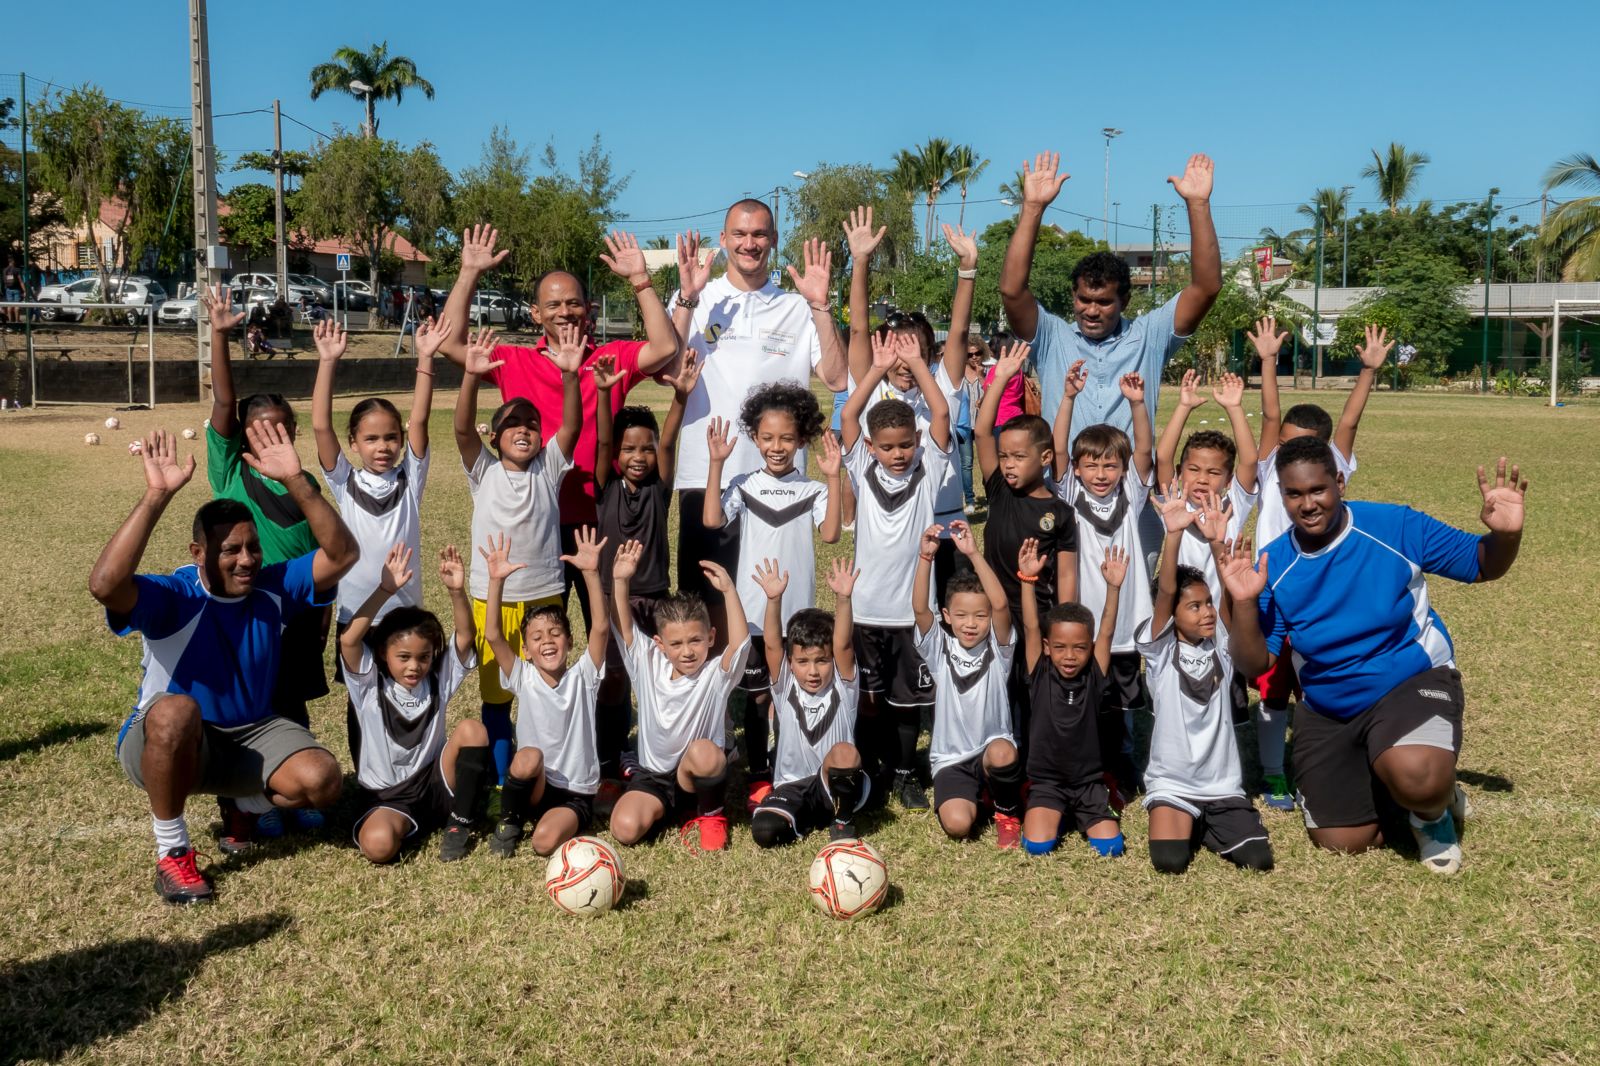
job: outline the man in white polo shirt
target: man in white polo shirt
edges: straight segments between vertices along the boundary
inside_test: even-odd
[[[743,199],[729,207],[719,242],[727,258],[726,275],[710,281],[711,256],[700,262],[697,235],[679,239],[680,287],[669,306],[680,338],[703,364],[698,383],[687,401],[676,470],[680,520],[677,588],[706,596],[715,616],[720,615],[720,598],[706,584],[699,562],[710,559],[732,570],[738,566],[738,521],[707,531],[700,520],[709,464],[706,430],[713,416],[735,420],[740,405],[751,388],[786,380],[806,385],[813,373],[833,391],[846,387],[846,354],[830,310],[831,252],[822,241],[806,242],[803,273],[788,267],[795,291],[782,291],[769,276],[769,263],[778,238],[771,209],[760,200]],[[754,444],[740,434],[723,469],[723,484],[763,466]],[[805,469],[803,451],[795,464]]]

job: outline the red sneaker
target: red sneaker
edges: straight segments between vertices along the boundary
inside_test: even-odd
[[[218,847],[225,855],[236,855],[249,851],[254,845],[257,836],[256,829],[257,816],[240,810],[234,801],[219,796],[218,803],[222,821],[222,829],[218,836]]]
[[[753,815],[758,806],[772,793],[773,787],[770,781],[755,779],[748,784],[747,799],[747,813]]]
[[[1108,789],[1110,805],[1114,811],[1120,814],[1124,808],[1126,801],[1115,776],[1107,770],[1103,775],[1103,782]]]
[[[1002,850],[1015,849],[1019,847],[1021,838],[1022,828],[1021,820],[1014,815],[996,812],[994,819],[997,843],[997,847]]]
[[[692,818],[686,822],[681,831],[681,838],[687,847],[700,852],[705,852],[725,850],[728,846],[729,836],[729,822],[720,809],[718,811]]]
[[[624,793],[624,783],[616,778],[603,778],[599,785],[592,804],[594,816],[599,819],[607,819],[617,803]]]
[[[213,897],[213,888],[210,882],[198,871],[195,854],[191,848],[175,848],[158,861],[155,879],[155,891],[168,903],[177,905],[210,901]]]

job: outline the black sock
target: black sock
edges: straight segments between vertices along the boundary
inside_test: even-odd
[[[697,815],[706,815],[718,811],[724,806],[723,795],[727,775],[725,770],[713,776],[707,777],[691,775],[691,781],[697,802]]]
[[[920,711],[915,708],[896,710],[897,750],[896,770],[903,772],[912,772],[915,768],[917,742],[920,734]]]
[[[359,770],[360,765],[361,731],[358,717],[352,702],[347,699],[347,734],[348,746],[351,757],[351,764]]]
[[[491,764],[490,749],[486,746],[458,748],[455,766],[455,785],[450,814],[450,821],[463,825],[471,825],[491,779],[489,775]]]
[[[1014,761],[1006,765],[986,768],[990,797],[997,813],[1016,816],[1020,802],[1020,794],[1023,777],[1023,767],[1020,761]]]
[[[835,821],[840,822],[850,821],[860,803],[865,782],[865,773],[859,768],[843,768],[833,767],[826,771],[826,778],[828,789],[833,799]]]
[[[526,779],[508,776],[502,790],[502,822],[513,824],[520,829],[528,822],[532,795],[535,782],[533,778]]]
[[[743,716],[745,750],[749,775],[753,778],[766,778],[771,774],[768,748],[769,730],[768,714],[769,700],[755,693],[746,692]]]

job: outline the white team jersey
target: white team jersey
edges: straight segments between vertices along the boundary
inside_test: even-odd
[[[604,665],[596,665],[586,649],[577,661],[569,666],[555,687],[548,684],[535,666],[521,659],[514,660],[510,673],[500,671],[501,684],[517,698],[516,742],[519,749],[533,747],[541,750],[548,783],[575,793],[593,795],[598,789],[599,775],[595,719],[598,684],[604,675]]]
[[[858,704],[858,683],[856,679],[843,680],[835,669],[830,684],[815,694],[808,693],[793,680],[786,657],[771,688],[773,711],[777,732],[776,751],[773,761],[773,785],[777,787],[816,776],[828,751],[838,743],[854,744]]]
[[[1007,642],[1001,645],[992,632],[974,648],[966,649],[935,621],[927,632],[918,634],[918,650],[932,676],[935,689],[935,706],[930,746],[930,766],[933,774],[981,754],[991,741],[1004,738],[1015,743],[1007,684],[1016,645],[1015,629]]]
[[[360,786],[373,791],[397,786],[433,763],[446,745],[447,705],[465,678],[477,665],[475,652],[469,648],[464,657],[458,656],[453,637],[449,637],[432,674],[413,690],[379,671],[369,648],[363,646],[358,669],[344,671],[347,692],[360,726],[362,738],[357,776]]]
[[[614,628],[613,637],[622,648],[625,665],[638,700],[638,754],[641,765],[651,773],[674,773],[691,741],[705,738],[723,748],[725,735],[726,703],[735,685],[742,678],[749,647],[748,639],[724,655],[710,657],[696,676],[672,678],[673,666],[650,638],[636,630],[633,645],[628,647]],[[724,671],[723,660],[731,660],[732,668]]]
[[[1255,546],[1258,551],[1290,529],[1292,525],[1282,500],[1280,484],[1275,464],[1276,448],[1258,462],[1259,511],[1254,540]],[[1357,467],[1355,455],[1346,458],[1338,448],[1330,443],[1330,448],[1339,474],[1343,476],[1347,484]]]
[[[901,390],[884,377],[875,387],[864,405],[859,422],[861,434],[867,435],[867,416],[874,406],[886,399],[898,399],[910,405],[915,415],[918,432],[927,440],[933,415],[921,390],[914,386],[909,390]],[[934,520],[942,525],[941,539],[948,539],[951,535],[949,524],[964,517],[964,500],[959,468],[952,462],[936,487]],[[959,407],[961,386],[951,383],[941,358],[931,367],[935,383],[947,400],[951,418]],[[850,392],[855,390],[855,383],[852,379],[849,383]]]
[[[921,534],[933,521],[935,493],[952,461],[949,452],[925,440],[911,469],[905,477],[895,478],[874,459],[864,436],[845,454],[845,465],[857,498],[855,564],[861,571],[852,596],[855,623],[884,627],[909,627],[914,621],[911,592]]]
[[[1219,617],[1215,639],[1194,646],[1180,641],[1170,619],[1160,635],[1151,637],[1149,620],[1140,629],[1138,647],[1146,662],[1146,679],[1152,698],[1154,716],[1149,761],[1145,774],[1147,808],[1153,800],[1168,798],[1210,800],[1244,796],[1241,764],[1232,722],[1230,690],[1234,669],[1227,648],[1227,633]]]
[[[827,485],[809,479],[797,469],[777,478],[764,469],[736,477],[722,494],[722,506],[728,523],[742,516],[736,585],[753,638],[763,632],[767,596],[753,576],[761,561],[774,558],[790,575],[782,600],[782,618],[785,626],[796,611],[815,606],[815,542],[812,530],[822,524],[828,503]]]
[[[563,586],[558,498],[561,481],[573,464],[551,438],[525,472],[511,471],[485,445],[466,474],[473,503],[471,526],[472,544],[480,548],[491,535],[506,534],[510,561],[527,564],[506,579],[502,595],[506,604],[561,594]],[[471,551],[470,594],[477,600],[487,599],[488,575],[480,552]]]
[[[1138,532],[1139,517],[1145,508],[1150,488],[1139,479],[1137,470],[1130,464],[1121,483],[1104,498],[1093,495],[1072,472],[1054,486],[1057,495],[1075,511],[1078,548],[1078,601],[1093,613],[1097,634],[1107,594],[1101,567],[1108,548],[1113,544],[1128,552],[1129,569],[1119,593],[1115,634],[1111,651],[1115,653],[1133,652],[1137,627],[1151,617],[1152,607],[1147,559]]]
[[[1180,541],[1178,564],[1194,567],[1205,575],[1214,605],[1221,609],[1223,592],[1219,573],[1210,543],[1196,526],[1189,525]],[[1240,536],[1257,500],[1257,494],[1244,490],[1235,478],[1230,483],[1226,496],[1231,505],[1227,518],[1226,539],[1232,541]],[[1192,512],[1199,510],[1189,503],[1187,508]]]
[[[680,438],[675,481],[679,489],[705,488],[710,463],[705,431],[713,416],[735,417],[751,387],[785,380],[808,386],[812,369],[821,358],[821,344],[808,303],[797,293],[784,291],[771,283],[756,291],[739,290],[725,275],[707,283],[691,316],[687,345],[704,360],[700,379],[687,401]],[[723,467],[723,480],[761,468],[764,462],[752,441],[743,434],[736,435],[734,451]],[[798,469],[807,468],[804,449],[795,458]]]
[[[403,541],[413,552],[413,561],[420,563],[420,507],[430,462],[428,455],[415,456],[407,443],[402,463],[381,476],[351,466],[341,452],[332,471],[324,471],[331,493],[345,523],[361,549],[360,558],[338,585],[338,621],[345,625],[378,586],[389,549]],[[415,565],[411,580],[380,607],[373,620],[374,624],[396,607],[422,604],[422,566]]]

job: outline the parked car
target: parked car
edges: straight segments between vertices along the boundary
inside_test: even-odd
[[[62,320],[71,321],[81,321],[87,313],[79,304],[102,302],[98,299],[99,281],[98,277],[90,277],[66,284],[48,285],[40,287],[37,298],[41,303],[61,305],[57,307],[44,307],[40,309],[40,317],[47,322]]]
[[[298,286],[311,290],[316,294],[314,302],[321,306],[331,307],[333,295],[333,289],[331,284],[311,275],[291,273],[286,278],[292,286]]]
[[[205,314],[197,295],[190,295],[185,297],[168,300],[161,305],[158,315],[158,324],[165,326],[194,326],[198,318]],[[244,311],[244,306],[236,299],[230,301],[234,313],[241,315]]]
[[[286,279],[288,283],[287,287],[286,300],[292,305],[321,302],[320,293],[316,287],[298,283],[294,279],[299,275],[289,275]],[[231,284],[236,287],[250,287],[264,289],[276,294],[277,290],[276,274],[256,272],[234,274]],[[331,291],[329,297],[331,302]]]
[[[85,278],[66,285],[50,285],[41,288],[38,296],[39,302],[57,304],[61,306],[40,308],[40,317],[46,321],[82,321],[91,309],[81,305],[104,304],[126,304],[128,309],[120,315],[128,325],[139,325],[152,313],[157,314],[169,296],[160,283],[143,276],[112,277],[109,281],[109,294],[101,294],[99,277]]]
[[[469,319],[473,326],[518,324],[519,310],[515,302],[494,290],[481,290],[475,293],[469,309]]]
[[[350,280],[334,282],[332,288],[339,307],[351,311],[361,312],[371,310],[373,301],[370,286],[365,281]]]

